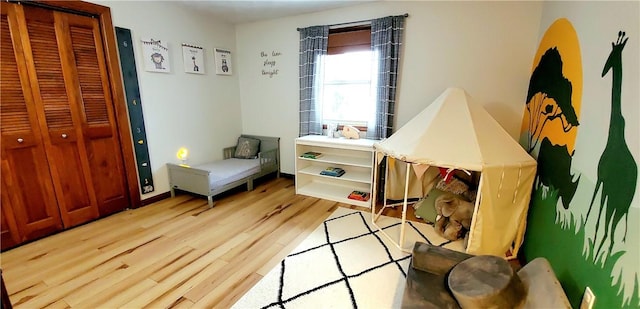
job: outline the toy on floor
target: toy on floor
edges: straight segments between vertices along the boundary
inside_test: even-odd
[[[474,208],[473,204],[458,197],[452,194],[443,194],[436,199],[435,206],[438,216],[434,226],[436,233],[442,237],[449,240],[456,240],[463,237],[469,229],[471,224]]]

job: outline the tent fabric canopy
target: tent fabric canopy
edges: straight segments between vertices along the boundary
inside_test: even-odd
[[[408,163],[469,170],[481,173],[477,200],[469,234],[467,252],[473,254],[489,254],[503,256],[510,250],[512,255],[516,255],[522,241],[526,225],[526,216],[530,199],[531,190],[535,176],[537,163],[497,122],[482,106],[476,103],[462,88],[448,88],[431,104],[388,138],[374,144],[377,156],[388,156]]]
[[[388,138],[375,144],[376,150],[406,162],[425,164],[446,167],[452,165],[469,170],[481,171],[484,166],[510,164],[535,165],[536,161],[512,138],[482,106],[475,103],[471,97],[463,90],[458,88],[449,88],[426,108]]]

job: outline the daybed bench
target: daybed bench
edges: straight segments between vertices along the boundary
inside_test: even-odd
[[[201,195],[207,196],[209,206],[213,207],[213,196],[246,183],[248,192],[253,190],[253,180],[262,176],[275,172],[279,178],[280,160],[279,137],[268,137],[242,134],[239,140],[239,144],[235,146],[223,149],[223,160],[216,161],[193,166],[179,165],[168,163],[169,184],[172,197],[175,197],[175,189]],[[259,146],[257,154],[253,154],[248,158],[242,158],[235,149],[243,142],[248,140],[259,140]]]

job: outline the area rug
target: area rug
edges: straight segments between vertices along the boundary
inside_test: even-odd
[[[296,248],[261,280],[233,305],[234,309],[264,308],[400,308],[407,270],[409,266],[411,255],[400,250],[371,224],[371,214],[346,208],[339,208],[319,226]],[[405,228],[405,242],[402,248],[412,248],[416,240],[455,250],[462,251],[462,241],[451,242],[435,234],[432,226],[424,223],[408,222]],[[382,216],[376,223],[393,238],[399,239],[401,223],[400,219]]]

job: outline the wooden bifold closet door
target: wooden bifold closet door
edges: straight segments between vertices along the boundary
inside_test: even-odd
[[[6,248],[4,240],[17,243],[43,236],[57,230],[74,226],[128,207],[129,200],[127,183],[114,112],[98,20],[90,17],[29,6],[2,2],[1,51],[1,74],[2,93],[0,110],[2,141],[2,247]]]

